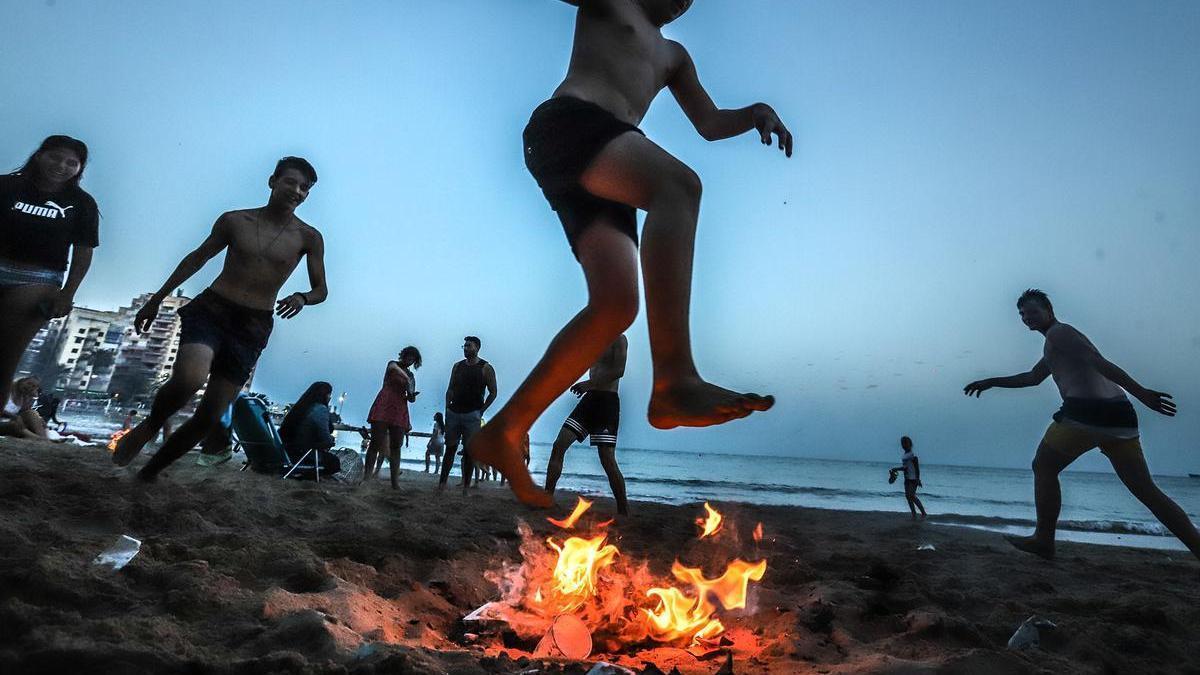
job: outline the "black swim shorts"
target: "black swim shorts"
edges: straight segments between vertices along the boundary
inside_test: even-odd
[[[273,327],[272,311],[248,308],[225,298],[210,289],[207,289],[178,311],[181,322],[180,345],[201,344],[209,346],[214,352],[211,373],[241,386],[247,381],[262,351],[266,346]]]
[[[591,445],[616,445],[619,424],[620,408],[618,393],[608,391],[590,391],[585,394],[564,423],[564,427],[573,432],[580,443],[589,436]]]
[[[523,133],[525,163],[553,209],[559,216],[569,243],[577,258],[576,242],[583,229],[603,216],[637,243],[636,211],[634,207],[594,196],[579,184],[580,177],[604,147],[617,136],[630,131],[642,133],[636,126],[620,120],[608,111],[593,103],[572,97],[557,97],[542,103],[533,113]]]

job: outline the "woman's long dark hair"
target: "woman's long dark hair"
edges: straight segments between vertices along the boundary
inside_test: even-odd
[[[36,179],[37,168],[35,162],[36,156],[46,150],[59,149],[71,151],[79,157],[81,166],[79,171],[68,183],[69,187],[78,188],[88,161],[88,149],[85,143],[77,139],[64,135],[52,135],[43,140],[38,149],[33,152],[22,166],[14,173],[30,180]]]
[[[317,381],[310,385],[297,401],[293,404],[280,425],[279,432],[281,438],[286,438],[292,434],[307,415],[311,407],[316,404],[323,404],[326,399],[332,395],[333,388],[329,382]]]

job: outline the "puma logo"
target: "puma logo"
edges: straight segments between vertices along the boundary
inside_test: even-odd
[[[63,207],[52,201],[47,201],[45,205],[41,206],[26,203],[21,201],[16,201],[13,206],[13,209],[31,215],[52,219],[65,218],[69,209],[74,208],[74,205]]]

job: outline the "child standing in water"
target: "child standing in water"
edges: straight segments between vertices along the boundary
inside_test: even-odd
[[[769,104],[758,103],[739,109],[718,109],[700,83],[692,59],[681,44],[662,37],[661,28],[688,10],[692,0],[565,0],[578,8],[573,49],[567,76],[550,98],[535,110],[524,132],[525,163],[561,220],[571,249],[582,267],[588,289],[588,303],[552,340],[545,354],[503,409],[472,439],[468,451],[472,458],[500,469],[518,498],[529,505],[548,506],[553,499],[534,484],[520,454],[521,439],[544,410],[588,369],[637,316],[639,260],[646,287],[647,314],[654,368],[649,423],[660,429],[721,424],[772,407],[773,397],[731,391],[703,380],[693,360],[689,328],[691,277],[701,186],[695,172],[647,138],[637,127],[657,93],[667,87],[702,137],[712,142],[756,130],[763,145],[775,144],[790,157],[793,138]],[[636,208],[647,211],[639,253],[636,225]]]

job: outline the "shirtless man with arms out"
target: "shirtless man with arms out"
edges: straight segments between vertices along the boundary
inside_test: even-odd
[[[698,372],[692,356],[689,323],[692,266],[702,184],[695,172],[650,140],[636,127],[659,92],[667,87],[701,136],[712,142],[756,130],[763,145],[775,144],[790,157],[793,139],[773,109],[762,102],[738,109],[718,109],[700,83],[694,64],[682,44],[663,38],[661,28],[688,10],[691,0],[566,0],[578,8],[572,56],[566,77],[550,99],[536,108],[524,133],[525,162],[561,221],[572,249],[584,272],[588,290],[588,303],[552,340],[544,356],[507,404],[470,443],[473,457],[501,470],[522,503],[547,507],[553,500],[535,485],[521,459],[520,440],[549,404],[577,380],[632,323],[638,312],[639,257],[643,276],[654,373],[648,419],[657,428],[716,425],[771,408],[773,397],[739,393],[706,382]],[[635,209],[647,211],[639,254]]]
[[[546,493],[553,494],[562,470],[566,450],[575,442],[590,437],[592,445],[597,449],[602,466],[607,476],[620,515],[628,515],[625,481],[616,460],[615,454],[620,408],[618,392],[619,381],[624,374],[627,359],[628,341],[624,335],[620,335],[590,368],[589,378],[569,387],[572,393],[583,398],[565,421],[553,445],[546,473]]]
[[[180,262],[164,284],[137,313],[134,324],[138,332],[147,332],[158,315],[161,301],[223,250],[227,250],[223,269],[212,285],[179,311],[182,325],[179,351],[170,379],[158,390],[149,416],[120,439],[112,460],[120,466],[129,464],[172,416],[207,382],[207,388],[193,417],[178,427],[137,475],[143,480],[152,480],[168,465],[191,450],[219,420],[247,380],[266,344],[273,326],[272,310],[285,320],[295,316],[306,306],[321,303],[327,298],[323,239],[318,231],[297,217],[293,211],[306,199],[318,176],[305,159],[289,156],[280,160],[268,182],[271,193],[266,207],[226,212],[217,219],[209,236]],[[279,290],[305,256],[311,289],[276,300]]]
[[[1091,448],[1099,447],[1129,491],[1200,559],[1200,535],[1183,510],[1153,482],[1140,443],[1136,412],[1126,396],[1126,391],[1154,412],[1174,417],[1177,408],[1170,395],[1143,387],[1119,367],[1104,358],[1086,336],[1072,326],[1057,321],[1050,300],[1042,290],[1029,289],[1019,299],[1017,305],[1022,320],[1029,329],[1045,335],[1043,358],[1027,373],[972,382],[964,388],[965,395],[978,395],[992,387],[1017,388],[1036,386],[1052,375],[1064,402],[1041,441],[1033,462],[1037,524],[1033,536],[1007,539],[1017,548],[1051,560],[1054,556],[1056,523],[1061,509],[1061,493],[1058,474]]]

